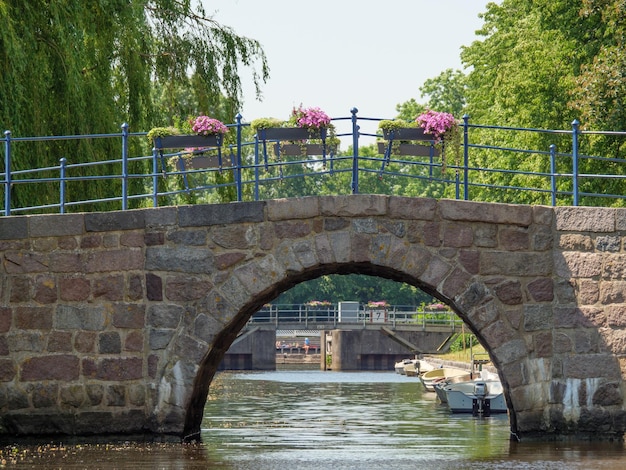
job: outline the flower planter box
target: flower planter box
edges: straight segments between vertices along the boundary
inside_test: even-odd
[[[433,136],[425,133],[424,129],[420,127],[410,127],[408,128],[399,128],[391,130],[383,129],[383,136],[385,140],[413,140],[430,141],[434,141]]]
[[[190,158],[181,158],[179,166],[181,170],[191,170],[202,169],[217,168],[221,168],[222,164],[221,159],[217,156],[195,156]]]
[[[321,144],[277,144],[274,145],[274,153],[287,156],[301,156],[322,155],[335,150],[326,146],[326,148]]]
[[[430,145],[417,144],[385,142],[377,142],[379,154],[386,154],[387,146],[392,145],[391,153],[392,155],[413,156],[425,157],[438,156],[440,153],[439,149],[432,144]]]
[[[257,135],[260,140],[292,141],[316,139],[326,140],[327,128],[322,128],[318,131],[314,131],[304,128],[284,128],[272,128],[258,129]]]
[[[223,137],[220,133],[213,135],[209,135],[205,136],[201,135],[176,135],[157,137],[154,140],[155,147],[159,149],[168,148],[168,149],[175,148],[208,147],[219,147],[222,145]]]
[[[190,158],[186,160],[180,159],[177,163],[178,168],[184,173],[187,171],[193,169],[221,168],[222,164],[222,158],[221,149],[223,138],[222,134],[207,135],[207,136],[194,134],[192,135],[180,135],[158,136],[154,138],[154,146],[160,156],[161,165],[161,169],[163,176],[167,176],[167,165],[162,149],[206,148],[211,147],[217,148],[218,155],[214,158],[201,155]],[[188,185],[185,173],[184,175],[185,182],[185,186],[188,190]]]
[[[435,146],[435,142],[432,135],[426,134],[423,128],[419,127],[411,127],[407,128],[383,129],[383,137],[388,142],[378,142],[378,152],[387,156],[396,155],[426,157],[432,157],[440,155],[439,149]],[[425,143],[410,143],[406,141],[419,141]]]
[[[267,154],[267,141],[276,142],[273,147],[274,153],[277,157],[283,156],[321,155],[325,159],[329,149],[325,144],[328,129],[324,127],[316,131],[305,128],[293,127],[264,128],[257,130],[257,139],[263,142],[263,157],[267,166],[268,157]],[[311,140],[321,140],[321,143],[306,143]],[[285,141],[289,143],[279,143]]]

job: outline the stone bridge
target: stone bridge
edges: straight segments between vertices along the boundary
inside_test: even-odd
[[[108,213],[0,217],[0,435],[126,434],[190,439],[198,436],[208,388],[224,353],[254,311],[294,285],[327,274],[362,273],[415,285],[451,306],[486,347],[505,387],[512,434],[518,438],[622,438],[625,429],[624,384],[626,341],[626,253],[622,241],[626,228],[626,209],[530,206],[366,195],[348,195],[212,205],[169,207]]]

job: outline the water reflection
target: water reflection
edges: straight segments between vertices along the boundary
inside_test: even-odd
[[[625,448],[623,444],[595,443],[516,443],[509,440],[508,416],[500,415],[480,419],[465,415],[451,415],[446,407],[436,402],[434,394],[424,392],[416,379],[392,373],[360,372],[355,373],[300,371],[251,373],[223,372],[217,375],[210,389],[202,427],[202,443],[193,445],[167,444],[66,442],[62,444],[34,445],[21,442],[0,448],[0,467],[13,468],[192,469],[281,470],[304,467],[326,469],[406,469],[435,468],[439,470],[469,468],[476,470],[507,469],[549,469],[626,468]]]

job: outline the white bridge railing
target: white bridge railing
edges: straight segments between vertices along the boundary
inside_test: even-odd
[[[312,306],[305,304],[272,304],[264,307],[251,317],[248,325],[255,325],[270,324],[279,327],[289,325],[293,328],[295,324],[301,329],[313,328],[317,325],[339,327],[343,325],[357,325],[404,326],[409,326],[425,330],[430,328],[460,330],[463,324],[462,320],[451,310],[439,310],[435,311],[413,306],[392,306],[371,308],[365,305],[360,305],[358,309],[346,310],[339,309],[337,305],[319,306]]]

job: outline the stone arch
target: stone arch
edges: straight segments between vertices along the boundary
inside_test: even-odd
[[[334,263],[314,266],[297,273],[288,274],[268,291],[252,297],[245,303],[229,323],[216,335],[214,343],[200,362],[198,372],[195,376],[185,416],[185,425],[184,436],[197,436],[210,383],[224,355],[239,332],[246,324],[252,315],[258,311],[261,306],[269,302],[286,290],[295,285],[324,275],[339,274],[366,274],[412,285],[436,297],[455,308],[451,300],[438,292],[434,286],[425,283],[420,279],[399,271],[395,267],[361,262],[355,263],[347,262],[340,264]]]
[[[233,317],[216,335],[210,349],[200,362],[194,378],[185,412],[185,424],[183,435],[187,438],[195,436],[199,433],[203,410],[210,383],[225,352],[249,319],[261,306],[296,284],[328,274],[367,274],[413,285],[430,294],[451,306],[477,336],[499,367],[498,353],[490,343],[497,337],[505,337],[509,342],[521,341],[515,331],[500,316],[501,309],[487,286],[461,266],[458,266],[447,257],[437,253],[430,253],[420,247],[411,247],[407,245],[395,256],[383,259],[351,261],[320,263],[298,270],[284,271],[281,277],[255,294],[243,299],[240,304],[232,306]],[[246,267],[247,272],[265,273],[268,265],[276,265],[275,261],[267,262],[259,258]],[[398,267],[398,257],[411,256],[410,270]],[[508,404],[512,406],[507,382],[505,377],[503,381]],[[275,257],[275,253],[269,253],[269,257]],[[371,246],[373,236],[369,235]]]
[[[170,372],[170,380],[185,382],[184,397],[178,397],[174,414],[184,425],[183,436],[195,435],[199,429],[202,408],[208,387],[218,362],[247,320],[259,307],[293,285],[323,274],[360,273],[384,277],[419,287],[451,306],[488,351],[502,379],[509,408],[512,433],[517,436],[592,435],[597,427],[595,420],[609,419],[606,435],[621,435],[624,429],[621,372],[618,362],[606,349],[598,332],[593,328],[585,333],[596,346],[580,359],[585,364],[577,370],[561,335],[571,340],[571,332],[558,332],[561,297],[574,296],[571,287],[554,272],[554,238],[553,215],[550,209],[490,204],[487,212],[482,204],[453,201],[420,200],[379,196],[350,196],[267,202],[263,217],[249,228],[256,234],[271,233],[278,238],[266,243],[264,249],[252,248],[253,256],[240,263],[235,263],[196,305],[214,313],[212,334],[204,342],[211,345],[200,353],[192,324],[180,331],[175,350],[196,352],[188,359],[170,357],[170,364],[188,364],[177,368],[178,378]],[[601,364],[596,380],[588,381],[576,375],[596,364]],[[587,321],[575,309],[568,322]],[[567,367],[575,377],[563,373]],[[177,389],[167,383],[166,390]]]

